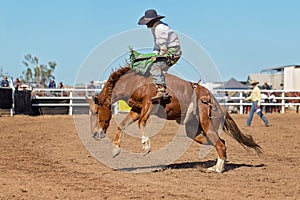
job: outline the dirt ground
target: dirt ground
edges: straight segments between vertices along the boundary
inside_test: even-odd
[[[288,113],[284,114],[270,114],[266,115],[272,127],[265,127],[259,118],[255,115],[251,127],[245,127],[247,115],[232,115],[242,131],[247,134],[251,134],[262,147],[264,155],[259,157],[252,151],[247,151],[229,136],[222,134],[222,138],[225,139],[228,152],[225,172],[221,174],[203,172],[205,168],[213,165],[217,156],[215,150],[211,151],[205,158],[199,158],[200,145],[193,143],[182,156],[166,169],[157,172],[139,173],[130,173],[114,170],[104,165],[92,156],[86,149],[79,138],[72,116],[44,116],[32,117],[28,116],[0,117],[1,132],[0,137],[0,199],[276,199],[299,199],[300,193],[300,159],[299,155],[300,147],[300,114]],[[169,121],[164,128],[161,134],[156,135],[151,141],[154,145],[164,141],[165,134],[172,134],[172,128],[176,126],[175,122]],[[114,132],[116,126],[113,121],[108,131],[108,136]],[[122,145],[127,146],[131,136],[126,135]],[[136,144],[140,146],[140,139]]]

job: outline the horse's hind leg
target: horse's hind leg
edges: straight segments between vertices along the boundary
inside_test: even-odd
[[[211,143],[213,144],[217,152],[218,156],[216,165],[212,167],[208,168],[208,171],[218,172],[219,173],[224,171],[226,155],[226,150],[225,141],[220,138],[215,131],[209,131],[207,134],[207,136],[210,142]]]
[[[224,171],[225,162],[226,156],[226,150],[225,141],[220,138],[214,130],[209,130],[205,135],[205,136],[201,134],[202,135],[198,135],[193,139],[197,142],[201,144],[209,145],[213,145],[215,148],[218,154],[217,164],[212,167],[208,168],[208,171],[213,172],[217,172],[219,173]]]
[[[121,150],[120,147],[121,141],[121,137],[124,130],[130,125],[139,119],[140,115],[141,114],[131,111],[130,111],[128,115],[123,119],[118,127],[118,129],[112,142],[114,146],[113,151],[113,157],[118,156]]]

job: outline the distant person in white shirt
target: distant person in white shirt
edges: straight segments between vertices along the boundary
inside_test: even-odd
[[[276,103],[277,102],[276,97],[274,93],[275,92],[272,92],[269,97],[269,102],[272,103]],[[271,107],[270,105],[270,110],[269,110],[271,114],[274,110],[275,113],[277,110],[277,106],[276,105],[272,105]]]
[[[265,93],[261,93],[261,103],[268,103],[269,102],[268,95]],[[264,109],[267,114],[268,112],[268,107],[266,106],[261,106],[261,108],[263,111]]]
[[[157,89],[157,94],[150,100],[155,101],[162,99],[168,99],[169,95],[165,93],[166,86],[163,71],[167,71],[169,67],[176,63],[179,59],[181,55],[181,49],[177,34],[173,30],[169,28],[169,26],[160,20],[165,17],[157,14],[156,10],[151,9],[146,11],[145,10],[145,14],[138,22],[139,25],[147,25],[147,27],[151,29],[154,39],[154,47],[153,51],[159,55],[160,55],[153,64],[150,69],[150,72],[152,76],[153,80],[156,85]]]
[[[96,87],[94,84],[94,82],[92,79],[90,82],[90,85],[87,86],[87,89],[91,90],[89,91],[88,92],[89,97],[90,96],[94,96],[95,95],[95,91]],[[92,90],[94,91],[91,91]]]

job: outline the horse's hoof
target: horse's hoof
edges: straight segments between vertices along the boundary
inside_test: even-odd
[[[97,140],[99,140],[105,138],[106,134],[103,132],[96,132],[93,134],[93,138]]]
[[[217,170],[216,172],[216,167],[215,166],[207,168],[207,172],[215,172],[216,174]]]
[[[95,140],[100,140],[102,138],[100,137],[96,134],[94,134],[93,137]]]
[[[151,150],[151,146],[149,137],[143,136],[142,137],[143,152],[143,156],[146,156]]]
[[[217,169],[217,168],[216,164],[215,166],[207,168],[207,172],[221,173],[224,172],[224,169],[219,170],[221,169]]]
[[[113,149],[112,154],[113,158],[114,158],[120,154],[121,150],[119,147],[115,146]]]

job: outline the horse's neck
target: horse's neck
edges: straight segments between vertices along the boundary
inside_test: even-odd
[[[110,105],[110,106],[114,103],[115,103],[114,97],[114,93],[116,86],[116,85],[124,75],[125,75],[130,71],[130,67],[126,66],[128,67],[123,67],[116,71],[111,74],[103,89],[99,95],[98,98],[102,104]]]
[[[137,88],[145,84],[147,79],[143,76],[137,75],[134,72],[126,74],[119,79],[116,83],[112,94],[112,101],[113,103],[119,100],[122,100],[127,101],[132,95]]]

